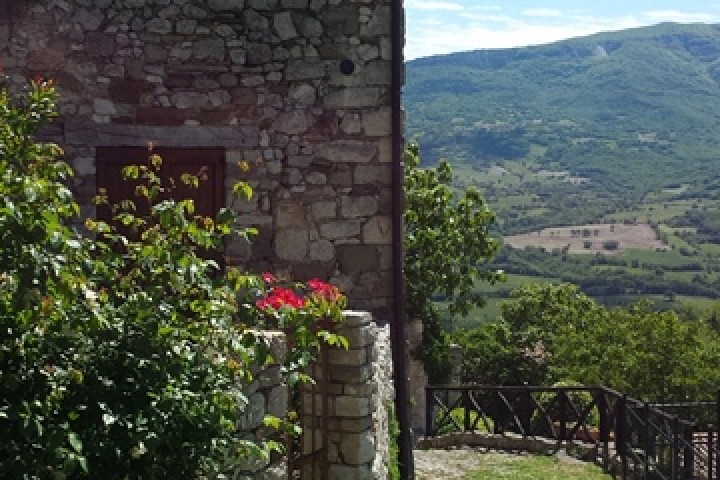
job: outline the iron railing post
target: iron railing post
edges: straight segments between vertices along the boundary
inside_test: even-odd
[[[598,389],[597,406],[599,413],[599,440],[601,443],[603,464],[603,468],[607,471],[609,468],[609,426],[608,405],[606,393],[603,389]]]
[[[671,472],[671,478],[674,479],[678,478],[678,460],[679,456],[678,441],[679,419],[675,414],[673,417],[672,438]]]
[[[683,432],[684,442],[684,450],[683,454],[684,460],[684,478],[693,479],[694,461],[693,429],[691,424],[685,424]]]
[[[562,442],[566,439],[566,427],[567,417],[565,397],[563,390],[558,390],[559,402],[560,418],[560,422],[559,441]]]
[[[463,431],[468,432],[470,429],[470,406],[471,406],[470,402],[469,389],[465,388],[462,392],[463,397],[464,419]]]
[[[712,429],[708,429],[707,448],[707,465],[708,479],[711,480],[713,479],[713,475],[714,465],[713,466],[714,458],[714,433]]]
[[[626,447],[626,415],[627,395],[624,395],[619,398],[616,407],[616,449],[621,459],[622,480],[627,479],[627,469],[628,465]]]
[[[425,406],[425,422],[426,426],[425,431],[427,436],[430,437],[434,436],[435,432],[434,433],[433,399],[432,390],[430,387],[426,387],[425,390],[426,401]]]
[[[650,409],[649,405],[646,401],[644,405],[645,427],[643,433],[644,439],[643,437],[644,461],[644,478],[648,478],[650,467],[650,425]]]

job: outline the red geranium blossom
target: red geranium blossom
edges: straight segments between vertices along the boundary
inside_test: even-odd
[[[269,272],[266,272],[262,274],[262,278],[265,283],[270,284],[274,283],[276,282],[276,278],[273,274]]]
[[[293,308],[301,308],[305,306],[305,300],[290,289],[279,287],[273,287],[266,297],[256,302],[256,306],[262,310],[273,309],[278,310],[286,306]]]
[[[338,288],[328,283],[324,282],[317,278],[313,278],[308,281],[307,284],[311,289],[313,294],[319,297],[330,301],[334,301],[338,300],[341,294]]]

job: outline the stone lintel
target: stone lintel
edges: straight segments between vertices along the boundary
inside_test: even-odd
[[[101,125],[90,122],[68,121],[65,125],[65,143],[69,145],[100,146],[143,146],[152,141],[155,146],[168,147],[256,147],[259,143],[259,129],[255,127],[207,126],[175,126],[163,127],[132,125]]]

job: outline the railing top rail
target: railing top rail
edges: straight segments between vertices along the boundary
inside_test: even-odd
[[[688,402],[666,403],[651,403],[651,406],[658,408],[680,408],[687,407],[685,408],[700,407],[715,407],[717,403],[709,401],[703,401],[701,402]]]
[[[616,398],[624,398],[627,403],[636,408],[648,408],[656,415],[667,420],[677,420],[681,426],[693,426],[693,422],[681,419],[674,415],[661,410],[657,404],[652,404],[623,394],[610,388],[602,386],[546,386],[512,385],[456,384],[447,384],[443,385],[429,385],[425,387],[426,392],[431,393],[439,391],[452,391],[456,392],[473,391],[499,392],[499,391],[520,393],[525,392],[533,393],[542,392],[590,392],[594,393],[601,392]]]
[[[461,385],[453,384],[448,384],[446,385],[429,385],[424,388],[429,391],[444,390],[450,391],[473,390],[495,390],[518,391],[595,391],[600,390],[621,396],[621,394],[605,387],[595,386],[539,386],[517,385],[496,385],[466,384]]]

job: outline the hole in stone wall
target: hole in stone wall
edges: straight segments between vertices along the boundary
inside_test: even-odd
[[[340,72],[345,75],[351,75],[355,70],[355,64],[352,60],[348,59],[344,59],[340,62],[339,66]]]

